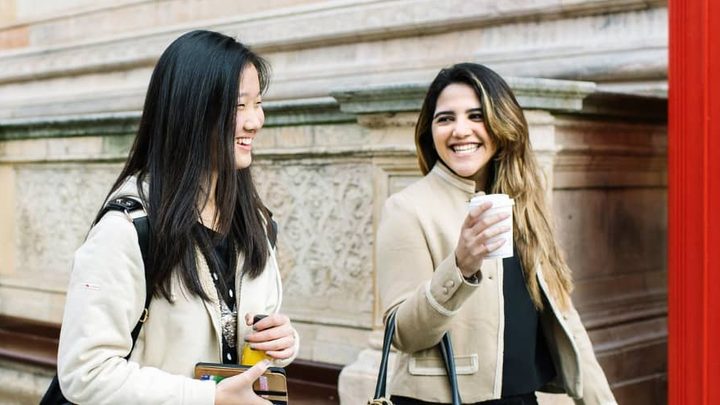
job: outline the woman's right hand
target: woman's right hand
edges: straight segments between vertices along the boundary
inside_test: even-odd
[[[471,209],[462,226],[458,243],[455,251],[456,263],[465,278],[469,278],[476,274],[480,269],[484,258],[490,253],[496,250],[505,243],[505,239],[500,239],[490,242],[489,241],[501,233],[511,230],[508,225],[493,226],[509,217],[510,213],[502,213],[486,216],[484,216],[485,211],[489,210],[492,206],[491,202],[486,202],[475,208]]]
[[[237,404],[258,405],[271,405],[271,403],[255,394],[253,390],[253,384],[267,369],[271,362],[266,360],[258,363],[242,373],[222,380],[216,385],[215,405],[233,405]]]

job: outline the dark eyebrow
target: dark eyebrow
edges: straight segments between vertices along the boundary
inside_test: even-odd
[[[450,111],[445,110],[447,111],[442,111],[435,113],[434,117],[433,115],[433,120],[437,118],[438,116],[443,115],[452,115],[453,113],[454,112]]]

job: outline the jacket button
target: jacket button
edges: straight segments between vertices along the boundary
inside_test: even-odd
[[[492,275],[488,275],[488,279],[493,280],[494,278],[495,277],[491,274]]]
[[[449,291],[450,290],[446,287],[443,288],[443,293],[446,295],[448,295]]]
[[[450,288],[454,287],[454,283],[455,284],[453,280],[449,280],[445,282],[444,286],[448,288]]]

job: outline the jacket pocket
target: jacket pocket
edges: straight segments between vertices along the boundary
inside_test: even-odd
[[[409,373],[412,375],[422,375],[426,376],[441,375],[448,375],[444,363],[442,357],[412,357],[408,363]],[[454,356],[457,375],[467,375],[474,374],[479,370],[478,354],[464,355]]]

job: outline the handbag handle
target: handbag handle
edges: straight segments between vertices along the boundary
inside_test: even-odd
[[[452,344],[449,332],[446,332],[443,336],[440,345],[440,349],[448,376],[451,388],[452,404],[455,405],[461,405],[461,401],[454,358]]]
[[[372,403],[390,403],[386,398],[387,392],[386,388],[387,384],[387,370],[388,366],[390,349],[391,347],[396,325],[395,319],[397,310],[395,310],[388,316],[383,341],[382,355],[379,368],[375,391]],[[462,405],[458,384],[451,339],[448,331],[443,336],[439,346],[443,359],[444,364],[447,372],[451,390],[452,402],[453,405]]]

